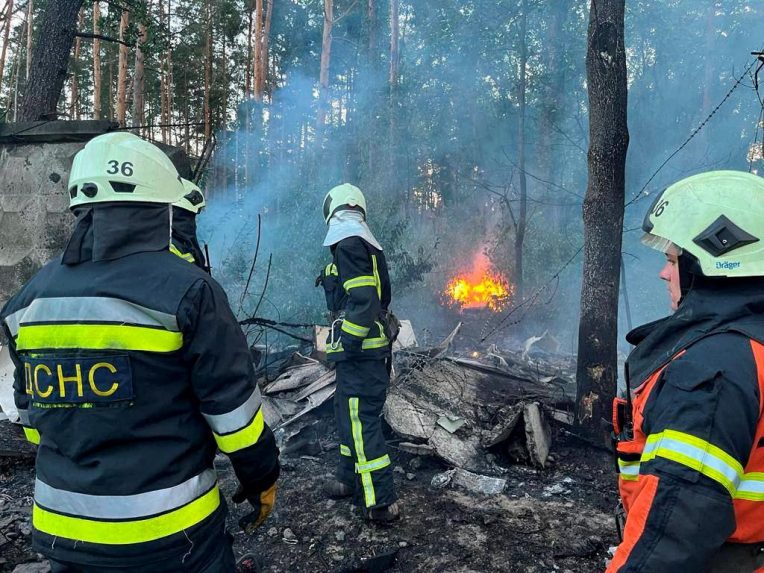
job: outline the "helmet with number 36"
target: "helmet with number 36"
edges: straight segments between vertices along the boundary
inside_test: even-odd
[[[730,171],[714,171],[694,175],[670,186],[657,197],[646,216],[642,227],[646,234],[642,238],[643,243],[662,252],[669,252],[673,244],[683,254],[690,254],[696,263],[694,272],[709,277],[745,277],[764,276],[764,207],[764,178],[746,172]]]
[[[179,200],[185,193],[179,174],[173,163],[161,149],[136,135],[124,132],[106,133],[91,140],[74,157],[68,185],[70,200],[70,208],[95,203],[118,202],[138,202],[171,204]]]

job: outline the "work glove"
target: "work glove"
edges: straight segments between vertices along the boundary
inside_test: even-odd
[[[254,511],[246,515],[239,520],[239,525],[246,534],[252,534],[267,518],[270,514],[275,504],[276,499],[277,487],[275,482],[271,487],[262,492],[247,492],[244,487],[240,484],[237,490],[232,497],[232,501],[237,504],[248,501],[253,508]]]

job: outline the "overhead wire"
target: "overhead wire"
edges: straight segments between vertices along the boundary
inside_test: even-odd
[[[693,130],[686,140],[663,161],[635,196],[624,205],[624,211],[648,195],[644,193],[651,183],[669,162],[675,157],[703,130],[730,98],[753,68],[759,61],[758,57],[746,67],[744,72],[739,76],[717,106],[715,106],[705,119]],[[583,243],[573,255],[552,275],[550,279],[534,291],[532,295],[508,310],[494,328],[481,338],[481,343],[496,333],[520,321],[506,324],[510,317],[522,308],[529,306],[529,309],[533,307],[543,291],[561,276],[564,271],[576,260],[584,248]],[[764,103],[762,103],[761,119],[764,119]],[[756,91],[761,104],[762,99],[757,89]],[[628,232],[635,229],[629,229],[622,232]]]
[[[744,79],[751,71],[758,61],[756,58],[752,63],[747,66],[744,72],[740,75],[721,101],[709,114],[691,133],[683,143],[665,159],[642,187],[638,193],[629,201],[625,204],[624,210],[639,201],[646,196],[645,191],[652,182],[668,163],[686,147],[706,126],[710,121],[729,99],[742,83]]]

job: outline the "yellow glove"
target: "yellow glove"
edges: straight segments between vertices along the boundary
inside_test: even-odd
[[[276,502],[277,488],[276,482],[269,489],[257,494],[247,494],[244,490],[243,486],[240,485],[232,499],[237,504],[242,502],[246,499],[253,506],[254,511],[246,515],[239,520],[239,525],[245,533],[252,534],[267,518],[270,514]]]

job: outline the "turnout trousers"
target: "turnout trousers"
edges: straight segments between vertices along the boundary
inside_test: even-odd
[[[391,464],[382,430],[381,416],[389,383],[389,374],[384,360],[345,360],[336,363],[337,388],[334,403],[336,420],[340,442],[339,463],[336,476],[339,481],[354,488],[354,504],[368,509],[388,506],[397,500]]]
[[[190,544],[188,553],[177,556],[176,560],[169,559],[156,563],[141,566],[121,567],[107,567],[99,565],[87,565],[67,563],[50,559],[51,573],[234,573],[236,566],[235,559],[232,547],[233,541],[232,535],[225,530],[221,530],[220,534],[209,535],[207,539],[197,540],[198,545]]]

